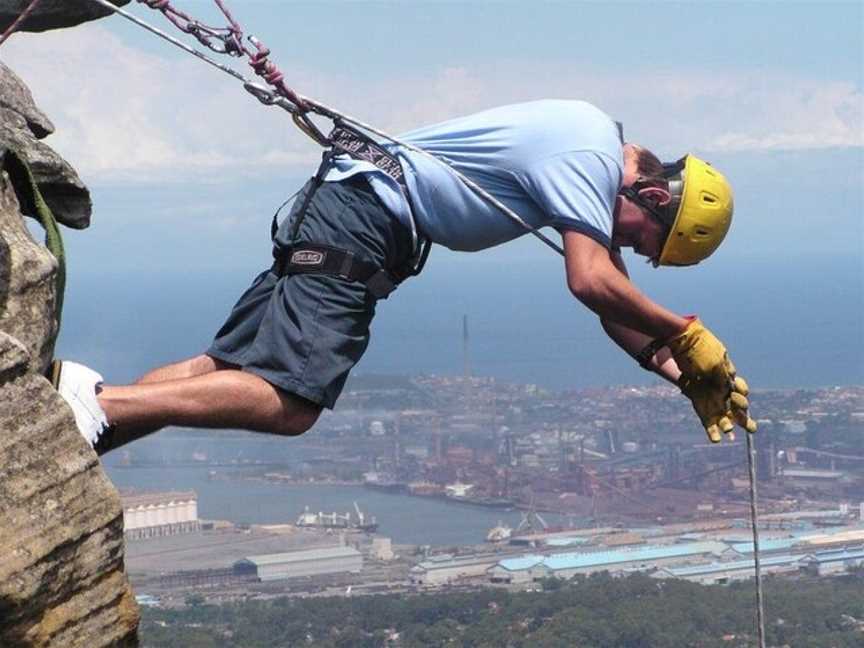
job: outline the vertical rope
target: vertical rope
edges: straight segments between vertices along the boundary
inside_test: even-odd
[[[759,544],[757,500],[757,485],[755,465],[755,446],[752,440],[752,434],[745,432],[749,471],[750,489],[750,511],[753,539],[756,593],[756,616],[758,643],[759,648],[765,648],[765,635],[763,598]]]

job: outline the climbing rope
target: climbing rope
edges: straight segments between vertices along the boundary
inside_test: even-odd
[[[31,2],[11,25],[0,36],[0,46],[16,31],[19,25],[25,21],[36,7],[36,6],[40,0],[31,0]]]
[[[759,648],[765,648],[764,610],[762,584],[760,558],[757,500],[757,485],[755,463],[755,446],[750,433],[746,433],[746,448],[748,460],[750,501],[750,512],[754,551],[754,563],[756,588],[756,619],[758,643]]]

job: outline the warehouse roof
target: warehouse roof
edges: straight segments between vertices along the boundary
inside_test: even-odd
[[[764,552],[779,551],[786,550],[798,544],[801,544],[804,540],[800,538],[784,538],[764,539],[760,541],[759,546],[760,553]],[[752,554],[754,551],[754,542],[737,542],[731,544],[731,548],[736,552],[740,554]]]
[[[709,553],[719,554],[726,548],[723,543],[715,542],[698,542],[694,543],[646,546],[638,548],[594,553],[579,553],[559,554],[548,557],[543,563],[551,570],[557,570],[608,565],[637,561],[641,562],[667,558],[684,557]]]
[[[726,544],[718,542],[696,542],[694,543],[646,546],[637,548],[585,553],[564,553],[547,556],[531,555],[499,561],[498,566],[511,571],[517,571],[534,567],[541,564],[552,571],[558,570],[601,566],[632,562],[639,562],[712,553],[720,555],[726,548]]]
[[[143,506],[157,506],[161,504],[166,504],[180,502],[197,501],[197,494],[193,491],[169,491],[165,492],[133,493],[121,494],[121,501],[124,509],[133,508]]]
[[[715,562],[699,565],[663,568],[660,573],[668,574],[674,577],[692,576],[738,570],[754,570],[754,560],[738,560],[725,562]],[[783,554],[760,559],[760,566],[765,567],[792,564],[802,559],[803,555]]]
[[[590,544],[591,540],[587,538],[575,536],[570,536],[566,537],[551,538],[545,541],[545,545],[554,547],[556,546],[560,547],[578,545]]]
[[[296,562],[323,560],[335,558],[353,557],[360,556],[360,552],[352,547],[342,546],[329,547],[283,553],[249,556],[238,562],[247,562],[258,566]]]
[[[859,546],[836,550],[824,551],[808,554],[807,557],[808,561],[815,561],[820,563],[850,560],[864,560],[864,546]]]
[[[418,572],[439,569],[446,569],[459,566],[463,566],[486,563],[489,564],[495,563],[501,554],[487,554],[472,554],[460,556],[455,556],[451,554],[442,554],[435,556],[431,556],[413,567],[411,571]]]
[[[505,559],[498,562],[497,565],[498,566],[509,571],[519,571],[527,569],[544,562],[545,557],[541,555],[525,555],[515,558]]]
[[[861,542],[864,538],[864,530],[860,527],[846,527],[830,532],[823,532],[816,534],[811,533],[804,539],[810,544],[827,544],[843,542]]]

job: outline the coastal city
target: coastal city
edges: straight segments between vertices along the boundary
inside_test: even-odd
[[[127,544],[127,570],[143,605],[182,606],[199,596],[210,602],[287,595],[308,596],[502,587],[531,590],[542,579],[605,571],[622,574],[641,570],[659,578],[681,578],[702,583],[724,583],[753,576],[753,545],[750,531],[746,448],[741,435],[710,445],[686,402],[672,386],[615,387],[559,392],[467,375],[458,376],[365,376],[350,381],[339,405],[303,437],[276,440],[256,449],[257,435],[174,429],[113,454],[107,468],[123,494]],[[763,572],[802,577],[825,576],[864,568],[864,387],[757,391],[750,400],[760,427],[755,438]],[[143,470],[148,476],[201,474],[200,485],[190,490],[161,477],[162,490],[128,488],[129,477]],[[329,491],[352,499],[338,510],[310,500],[299,506],[293,494]],[[265,512],[249,523],[263,489],[290,502],[280,515]],[[198,510],[222,511],[213,499],[240,498],[238,519],[212,519]],[[443,507],[440,516],[403,523],[411,509],[433,504]],[[470,528],[455,542],[435,542],[443,528],[458,523]]]

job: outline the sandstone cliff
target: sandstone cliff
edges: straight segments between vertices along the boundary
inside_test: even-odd
[[[33,239],[23,219],[53,213],[59,223],[82,229],[89,224],[91,208],[89,193],[70,165],[40,140],[54,131],[50,120],[36,107],[25,84],[0,62],[0,647],[68,648],[137,645],[138,610],[124,572],[122,514],[119,496],[105,475],[97,457],[77,431],[72,413],[42,375],[51,359],[58,328],[57,318],[61,285],[57,280],[61,265],[45,246]],[[105,13],[93,12],[89,2],[45,0],[26,26],[35,30],[70,25]],[[0,32],[10,23],[27,2],[0,0]]]

